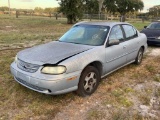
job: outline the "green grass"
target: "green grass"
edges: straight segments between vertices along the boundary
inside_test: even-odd
[[[145,28],[144,27],[144,26],[148,26],[150,22],[143,22],[145,23],[141,22],[128,22],[130,23],[134,26],[140,31]]]
[[[27,42],[34,41],[38,41],[42,42],[46,40],[53,41],[51,40],[56,40],[68,30],[72,25],[70,25],[66,24],[66,19],[63,19],[55,20],[55,18],[42,17],[38,17],[28,16],[30,17],[22,16],[18,17],[20,18],[15,18],[15,16],[1,15],[0,16],[0,46],[6,44],[14,44]],[[129,22],[132,24],[139,30],[142,30],[144,26],[145,26],[149,23],[148,22],[144,23],[140,22]]]
[[[66,20],[56,20],[53,18],[30,17],[20,16],[18,19],[13,16],[10,16],[12,17],[5,15],[7,16],[2,15],[4,16],[0,16],[0,44],[9,44],[22,43],[26,41],[30,42],[31,41],[40,40],[38,41],[43,41],[47,39],[51,40],[55,40],[57,39],[72,26],[67,24],[66,25]]]

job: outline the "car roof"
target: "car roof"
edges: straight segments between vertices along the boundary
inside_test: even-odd
[[[125,22],[91,22],[83,21],[85,22],[80,22],[74,25],[100,25],[113,27],[114,25],[121,24],[126,24],[131,25],[129,23]]]
[[[153,23],[160,23],[160,21],[152,21],[154,22],[150,22]]]

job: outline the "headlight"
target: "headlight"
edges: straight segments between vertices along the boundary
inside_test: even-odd
[[[158,37],[156,38],[160,40],[160,36]]]
[[[53,75],[61,74],[66,72],[66,67],[64,66],[44,66],[41,71],[42,73],[49,74],[55,74]]]

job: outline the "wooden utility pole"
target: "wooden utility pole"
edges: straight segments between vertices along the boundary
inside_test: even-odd
[[[9,10],[9,15],[11,15],[10,6],[10,0],[8,0],[8,4]]]
[[[16,10],[16,18],[18,18],[19,14],[19,12],[20,11]]]

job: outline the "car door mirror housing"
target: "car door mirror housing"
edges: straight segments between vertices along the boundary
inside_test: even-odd
[[[148,26],[144,26],[145,30],[147,27]]]
[[[116,39],[114,40],[110,40],[109,42],[109,46],[118,45],[120,42],[120,40]]]

